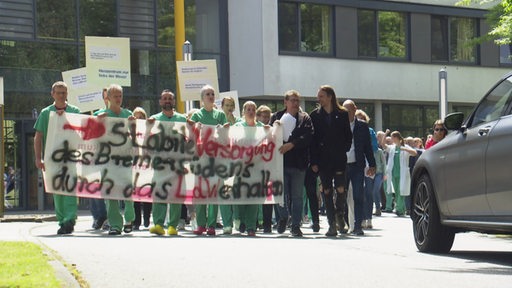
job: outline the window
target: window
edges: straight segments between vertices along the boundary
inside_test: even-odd
[[[500,64],[512,64],[512,45],[510,44],[506,45],[500,45]]]
[[[509,104],[512,99],[512,77],[510,77],[502,82],[483,99],[479,104],[474,113],[473,118],[468,126],[473,127],[481,123],[494,121],[503,115]]]
[[[333,16],[332,6],[311,4],[304,4],[285,2],[279,2],[279,47],[280,51],[303,52],[309,52],[327,54],[332,54],[332,36]]]
[[[383,130],[387,129],[400,131],[403,137],[424,137],[431,133],[432,124],[438,119],[439,111],[437,106],[425,105],[411,105],[389,104],[383,104]]]
[[[76,26],[76,10],[75,1],[47,0],[36,0],[37,14],[37,37],[42,38],[64,40],[75,40],[77,35]]]
[[[85,36],[98,36],[102,37],[109,36],[117,36],[117,13],[112,13],[112,11],[116,11],[116,0],[80,0],[80,10],[79,17],[80,25],[79,29],[81,41],[85,41]]]
[[[431,16],[431,57],[432,61],[462,63],[476,63],[476,45],[471,45],[470,41],[477,36],[476,19],[459,17],[437,16]]]
[[[358,53],[360,57],[406,59],[408,49],[407,36],[408,22],[406,13],[388,11],[358,10]]]

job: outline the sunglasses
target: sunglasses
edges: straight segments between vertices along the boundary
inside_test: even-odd
[[[444,129],[442,128],[434,128],[434,131],[439,132],[440,131],[444,131]]]

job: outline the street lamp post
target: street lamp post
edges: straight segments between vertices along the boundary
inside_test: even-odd
[[[192,45],[188,40],[184,42],[183,47],[183,61],[192,61]]]
[[[187,40],[186,40],[183,45],[183,61],[192,61],[193,48],[191,43]],[[193,107],[193,101],[187,101],[185,102],[186,112],[190,111]]]
[[[440,119],[444,119],[446,117],[447,111],[447,75],[446,66],[439,71],[439,111]]]

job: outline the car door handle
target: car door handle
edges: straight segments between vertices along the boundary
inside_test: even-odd
[[[491,128],[485,127],[487,128],[480,128],[478,131],[479,136],[485,136],[489,133],[490,129]]]

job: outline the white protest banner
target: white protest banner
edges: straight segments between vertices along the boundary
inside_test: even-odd
[[[130,38],[114,37],[101,37],[85,36],[85,47],[86,65],[88,82],[92,85],[99,87],[104,87],[114,83],[127,87],[131,86],[130,59]]]
[[[86,68],[80,68],[76,69],[62,72],[62,76],[64,81],[68,86],[68,102],[73,105],[77,106],[81,112],[86,112],[104,108],[105,104],[103,100],[102,87],[98,86],[89,85],[89,82],[87,80]]]
[[[214,203],[219,204],[250,204],[279,203],[283,202],[283,157],[278,151],[282,138],[282,127],[218,127],[207,125],[155,121],[151,123],[144,120],[130,120],[118,118],[100,118],[77,114],[65,113],[60,116],[51,112],[44,159],[45,165],[44,179],[46,192],[84,197],[152,202],[196,204]]]
[[[179,87],[182,101],[186,101],[201,100],[200,93],[201,88],[206,85],[210,85],[215,89],[216,93],[219,93],[216,59],[210,60],[179,61],[176,62]]]

